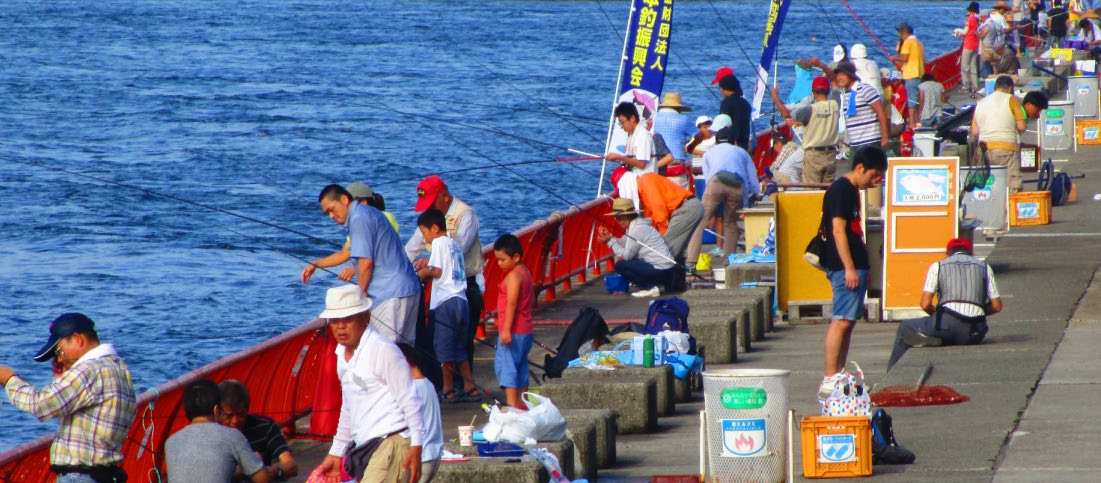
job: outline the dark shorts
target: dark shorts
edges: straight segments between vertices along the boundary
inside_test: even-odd
[[[469,318],[468,302],[463,297],[455,296],[446,300],[434,309],[429,311],[428,317],[430,322],[434,327],[433,347],[440,362],[458,362],[467,360],[466,344],[468,336]]]
[[[529,375],[528,364],[528,355],[533,344],[533,334],[513,334],[511,343],[507,345],[498,342],[494,363],[494,367],[499,386],[503,388],[525,388],[529,386],[528,379]]]

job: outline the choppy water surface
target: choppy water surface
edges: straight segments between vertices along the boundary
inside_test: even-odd
[[[90,314],[104,337],[118,345],[140,391],[305,322],[319,312],[332,277],[320,274],[310,286],[297,281],[302,264],[270,247],[313,258],[332,248],[306,238],[156,196],[16,163],[34,162],[127,183],[230,210],[339,242],[343,230],[323,216],[312,201],[323,184],[363,180],[384,194],[406,237],[411,233],[416,181],[425,174],[474,167],[572,156],[565,146],[598,153],[603,142],[628,2],[343,2],[312,0],[279,2],[147,1],[92,2],[12,0],[0,12],[0,252],[0,340],[4,345],[0,364],[11,365],[36,384],[48,383],[48,368],[29,359],[45,338],[47,321],[67,310]],[[499,168],[444,175],[454,192],[480,211],[484,242],[564,207],[593,197],[599,164],[539,163],[513,167],[525,180]],[[718,99],[706,86],[718,65],[734,65],[747,87],[753,70],[708,2],[681,2],[676,7],[667,90],[680,91],[695,113],[716,114]],[[796,56],[827,56],[835,40],[868,41],[847,11],[831,2],[799,1],[792,6],[781,44],[780,61],[785,74]],[[940,53],[956,45],[947,33],[963,19],[962,3],[853,0],[852,5],[891,47],[900,12],[906,12],[930,53]],[[767,1],[714,3],[752,59],[758,57]],[[1,409],[0,451],[53,430],[55,421],[41,423],[5,404]],[[560,146],[556,148],[526,143],[475,128],[505,131]],[[389,109],[414,112],[427,126]],[[547,194],[530,183],[551,189],[565,200]]]

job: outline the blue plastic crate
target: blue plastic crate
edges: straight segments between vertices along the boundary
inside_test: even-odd
[[[604,288],[609,294],[618,293],[627,293],[629,290],[629,283],[623,276],[616,273],[608,273],[604,279]]]

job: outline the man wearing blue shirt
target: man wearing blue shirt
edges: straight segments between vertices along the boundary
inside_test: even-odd
[[[687,158],[687,154],[683,148],[691,137],[695,135],[697,131],[696,127],[684,112],[691,112],[691,108],[682,104],[681,95],[675,91],[666,94],[664,99],[654,117],[653,129],[655,133],[660,134],[665,141],[676,162],[684,162]]]
[[[687,253],[688,267],[694,267],[698,259],[701,248],[703,231],[720,203],[724,204],[723,223],[723,249],[725,258],[735,251],[741,234],[737,224],[738,216],[743,206],[747,206],[751,197],[758,193],[759,189],[755,166],[748,152],[736,144],[737,134],[728,126],[715,133],[716,144],[703,155],[702,177],[707,181],[702,200],[704,207],[704,216],[692,236]]]
[[[357,283],[361,291],[372,301],[371,326],[392,341],[412,343],[414,339],[418,297],[421,285],[398,237],[383,214],[375,208],[354,201],[349,193],[340,185],[332,184],[323,188],[318,198],[322,211],[337,223],[345,225],[350,243],[345,250],[320,259],[305,268],[302,275],[303,282],[307,284],[316,267],[328,267],[336,264],[335,260],[351,256],[357,275]]]

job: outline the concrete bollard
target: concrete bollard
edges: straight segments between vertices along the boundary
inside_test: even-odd
[[[582,478],[595,482],[598,475],[596,421],[591,419],[567,418],[567,427],[574,445],[575,460],[574,461],[576,478]]]
[[[567,438],[561,441],[540,441],[534,446],[545,448],[551,453],[555,455],[558,459],[564,475],[571,480],[575,479],[574,454],[574,443]],[[449,451],[471,457],[478,457],[477,445],[466,447],[460,446],[456,440],[452,442],[445,442],[444,448]],[[484,478],[479,474],[468,474],[467,479],[462,482],[467,483],[471,481],[508,481]],[[498,464],[505,465],[502,460],[498,460]],[[445,464],[441,464],[441,469],[445,466],[450,466]]]
[[[725,282],[727,287],[735,288],[739,287],[741,283],[750,282],[774,281],[776,274],[776,267],[775,263],[744,263],[740,264],[727,265],[726,269]]]
[[[472,458],[470,462],[458,463],[441,463],[438,471],[432,481],[436,483],[506,482],[511,483],[546,483],[550,478],[540,462],[530,456],[526,456],[517,463],[505,463],[501,458]]]
[[[567,422],[580,421],[587,421],[593,423],[595,438],[595,456],[597,467],[602,469],[614,467],[616,461],[616,436],[618,432],[617,420],[618,416],[614,410],[608,409],[560,409]]]
[[[743,352],[749,352],[751,348],[751,319],[752,311],[748,303],[740,306],[714,307],[706,307],[690,313],[689,331],[697,339],[697,344],[704,342],[711,346],[711,352],[706,354],[705,363],[727,364],[736,362],[739,348]]]
[[[656,382],[652,379],[614,380],[607,378],[594,378],[590,379],[550,379],[541,388],[542,395],[551,398],[560,409],[614,409],[618,415],[617,428],[620,434],[650,433],[656,429],[658,415]]]
[[[759,300],[762,317],[764,324],[764,330],[770,332],[774,330],[773,323],[775,315],[773,310],[774,304],[774,291],[775,287],[771,286],[757,286],[738,289],[744,292],[752,294]]]
[[[585,379],[614,377],[618,379],[623,378],[634,378],[653,379],[655,382],[657,405],[659,412],[659,416],[670,416],[674,414],[676,400],[674,382],[675,378],[672,366],[664,365],[647,368],[640,366],[629,365],[625,366],[619,366],[613,370],[594,370],[583,368],[576,368],[566,369],[563,373],[563,379]]]
[[[744,289],[736,290],[719,290],[711,291],[712,296],[707,298],[700,298],[694,302],[690,302],[689,326],[691,330],[693,318],[697,311],[701,311],[743,306],[751,306],[750,323],[752,341],[759,341],[763,339],[767,324],[765,320],[766,313],[771,313],[771,300],[766,308],[763,295],[759,292],[755,293],[749,292]]]

